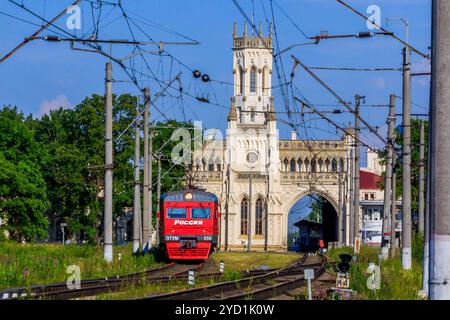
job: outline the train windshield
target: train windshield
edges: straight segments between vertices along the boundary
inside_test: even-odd
[[[167,211],[167,217],[170,218],[186,218],[186,208],[168,208]]]
[[[208,208],[192,208],[191,211],[191,217],[195,219],[206,219],[210,218],[210,209]]]

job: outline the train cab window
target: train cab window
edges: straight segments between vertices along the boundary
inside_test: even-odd
[[[167,217],[170,218],[186,218],[186,209],[184,208],[168,208],[167,211]]]
[[[196,219],[206,219],[210,218],[210,209],[208,208],[192,208],[191,211],[191,218]]]

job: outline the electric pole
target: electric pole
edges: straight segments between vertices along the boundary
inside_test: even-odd
[[[390,254],[393,259],[395,257],[396,245],[396,227],[395,229],[396,221],[396,184],[397,180],[396,157],[395,154],[392,159],[392,167],[391,192],[391,229],[390,250]]]
[[[247,219],[248,217],[248,225],[247,229],[248,237],[248,252],[252,251],[251,250],[251,226],[252,207],[252,174],[250,171],[249,176],[249,199],[248,210],[249,208]]]
[[[104,259],[108,262],[112,262],[113,258],[112,233],[113,229],[112,225],[113,189],[113,139],[112,133],[113,121],[112,111],[113,107],[112,96],[112,65],[110,61],[106,65],[106,92],[105,96],[106,108],[105,131],[105,173],[104,202]]]
[[[419,187],[418,210],[418,229],[419,233],[423,234],[424,230],[424,218],[425,196],[425,175],[424,164],[425,160],[424,131],[424,122],[420,120],[420,127],[419,150]]]
[[[339,163],[338,180],[338,230],[338,246],[342,246],[343,234],[343,220],[342,197],[342,185],[341,187],[342,181],[342,169]]]
[[[160,205],[161,191],[161,154],[158,154],[158,163],[157,182],[157,209],[160,213],[161,211]],[[159,237],[160,225],[159,223],[160,219],[157,219],[156,228],[156,242],[158,247],[159,245],[160,239]]]
[[[393,140],[395,120],[395,100],[396,98],[394,94],[390,95],[389,113],[387,122],[388,124],[388,136],[387,155],[387,159],[385,176],[384,193],[383,219],[382,224],[382,231],[381,252],[383,259],[387,258],[389,246],[385,236],[387,232],[390,220],[390,215],[391,189],[392,181],[391,183],[392,175],[392,159],[394,155],[393,150],[394,142]]]
[[[448,93],[450,89],[450,46],[450,35],[448,31],[450,27],[450,2],[443,0],[433,0],[433,17],[432,56],[432,93],[430,143],[430,185],[428,189],[430,193],[430,256],[429,291],[429,298],[433,300],[450,300],[450,263],[450,184],[449,180],[450,174],[450,168],[448,164],[448,156],[450,152],[450,129],[448,121],[450,117],[450,101]]]
[[[406,46],[403,50],[403,129],[403,164],[402,187],[402,210],[403,214],[402,223],[402,268],[409,271],[411,268],[411,192],[411,174],[410,170],[411,156],[411,147],[410,143],[411,139],[410,110],[411,103],[410,98],[410,48]]]
[[[360,101],[361,97],[357,94],[355,97],[355,111],[357,116],[355,116],[355,148],[354,161],[355,165],[354,172],[354,249],[357,253],[361,242],[360,234],[359,218],[360,210],[360,140],[360,123],[359,119],[360,107]]]
[[[153,130],[149,132],[149,184],[148,188],[149,196],[149,228],[150,240],[149,247],[152,247],[154,242],[152,238],[152,230],[153,223],[152,225],[153,209],[153,159],[154,161],[153,152]],[[157,230],[156,233],[155,237],[157,237]],[[154,126],[152,123],[152,127]]]
[[[226,177],[226,194],[225,213],[225,241],[224,239],[225,247],[225,251],[229,250],[228,249],[228,238],[229,226],[228,222],[229,214],[229,205],[230,179],[230,164],[227,164]]]
[[[139,253],[140,245],[140,227],[141,205],[140,194],[141,190],[140,177],[140,119],[138,119],[135,124],[135,147],[134,170],[134,191],[133,230],[133,255],[137,255]],[[137,102],[136,110],[136,114],[139,115],[138,103]]]
[[[149,113],[148,109],[149,99],[149,95],[148,88],[144,88],[144,99],[145,103],[144,116],[144,123],[143,127],[144,131],[144,162],[143,185],[143,223],[142,227],[143,239],[143,252],[144,254],[148,253],[149,245],[150,241],[149,218],[150,215],[149,210],[149,204],[151,200],[149,198],[149,131],[148,127],[149,123]]]
[[[354,142],[353,142],[350,149],[350,172],[349,176],[350,178],[349,185],[350,183],[350,188],[349,192],[350,194],[349,215],[349,245],[353,247],[354,239],[354,186]]]
[[[422,282],[422,292],[425,297],[428,297],[429,291],[429,267],[430,253],[429,249],[430,225],[430,194],[429,190],[431,184],[430,179],[430,148],[427,157],[427,171],[426,180],[427,182],[425,190],[425,202],[424,225],[424,236],[423,259]],[[431,140],[430,130],[431,126],[429,121],[428,126],[428,146],[430,146],[430,138]]]

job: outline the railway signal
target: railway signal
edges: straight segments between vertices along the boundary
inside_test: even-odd
[[[338,272],[338,277],[336,279],[336,288],[342,289],[346,289],[349,288],[350,280],[348,272],[350,268],[350,264],[348,263],[352,260],[352,256],[349,254],[347,254],[343,253],[345,254],[340,254],[339,257],[342,261],[338,264],[339,274]]]

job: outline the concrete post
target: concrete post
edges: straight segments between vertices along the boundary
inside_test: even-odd
[[[144,116],[144,122],[143,126],[144,134],[144,162],[143,185],[143,217],[142,221],[143,245],[143,254],[148,253],[150,241],[150,213],[149,208],[151,199],[149,199],[149,131],[148,127],[149,123],[149,113],[148,109],[149,103],[149,93],[148,88],[144,88],[144,99],[145,103]]]
[[[342,188],[342,169],[339,163],[338,180],[338,230],[338,246],[342,246],[343,242],[343,209],[342,202],[343,204]]]
[[[424,230],[424,218],[425,196],[425,170],[424,166],[425,158],[424,129],[424,125],[423,121],[420,121],[419,156],[419,187],[418,210],[418,227],[419,233],[423,234]]]
[[[355,152],[354,156],[355,160],[354,177],[354,249],[356,249],[357,242],[361,240],[361,234],[359,218],[360,210],[360,144],[359,140],[360,134],[360,121],[358,117],[355,117]],[[355,108],[356,114],[359,115],[360,101],[360,96],[356,94]]]
[[[447,162],[450,152],[450,126],[448,120],[450,116],[450,32],[450,2],[445,0],[433,0],[432,74],[431,132],[430,158],[431,162],[430,171],[430,254],[429,298],[433,300],[450,300],[450,182],[450,167]]]
[[[391,189],[391,215],[390,213],[391,219],[391,230],[390,251],[390,255],[393,259],[395,257],[396,245],[396,230],[395,226],[396,222],[396,184],[397,180],[396,165],[396,156],[393,156],[392,160],[392,164],[393,172],[392,170]]]
[[[158,211],[162,210],[161,209],[160,207],[161,189],[161,154],[159,154],[158,157],[158,162],[157,181],[157,203]],[[157,219],[157,227],[156,225],[157,230],[156,235],[157,244],[159,247],[160,239],[159,229],[160,229],[159,219]]]
[[[110,62],[106,64],[106,93],[105,97],[106,107],[105,132],[105,173],[104,202],[104,259],[108,262],[112,262],[113,258],[113,252],[112,237],[113,229],[112,224],[113,194],[113,138],[112,134],[113,120],[112,111],[113,107],[112,98],[112,65]]]
[[[383,212],[382,235],[381,252],[383,259],[387,258],[389,246],[387,241],[385,239],[385,233],[389,230],[390,216],[391,190],[392,180],[392,159],[394,155],[392,148],[395,145],[393,140],[395,125],[395,95],[391,94],[390,97],[390,105],[388,119],[388,141],[389,145],[387,145],[387,159],[385,176],[384,201]]]
[[[252,230],[251,226],[252,208],[252,174],[250,171],[249,176],[249,201],[248,210],[249,208],[248,215],[248,225],[247,229],[248,237],[248,252],[252,251],[251,250],[251,240]]]
[[[140,195],[141,191],[140,176],[140,119],[138,119],[135,124],[135,147],[134,170],[134,190],[133,221],[133,254],[135,255],[139,253],[140,245],[140,228],[141,202]],[[136,114],[139,115],[138,103],[136,109]]]
[[[349,180],[350,185],[350,189],[349,191],[350,195],[349,212],[349,245],[353,247],[354,239],[354,186],[354,146],[352,145],[350,149],[350,175],[349,173],[350,182]]]
[[[402,225],[402,268],[406,270],[411,270],[411,218],[411,174],[410,170],[411,158],[411,136],[410,113],[410,55],[411,53],[409,47],[403,48],[403,132],[403,164],[402,187],[402,210],[403,214]]]
[[[153,227],[152,226],[153,218],[152,220],[153,214],[153,159],[154,161],[153,152],[153,136],[154,132],[150,130],[149,135],[149,170],[148,168],[149,176],[148,192],[149,194],[149,228],[150,240],[149,247],[153,246],[153,239],[151,239]],[[158,226],[156,226],[156,232],[155,237],[158,238]],[[158,243],[157,239],[155,239],[155,243],[157,244]]]

